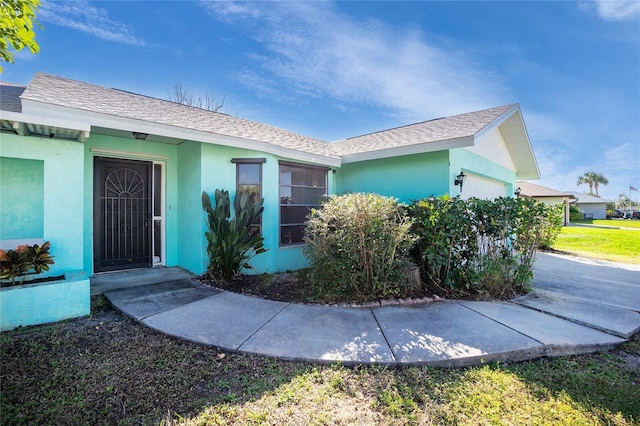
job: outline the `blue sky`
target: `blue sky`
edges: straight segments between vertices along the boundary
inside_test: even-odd
[[[583,191],[587,188],[576,186],[577,177],[590,170],[604,174],[611,183],[599,189],[602,197],[616,199],[620,193],[629,194],[629,184],[640,189],[640,2],[597,1],[399,2],[296,2],[76,1],[44,1],[37,15],[45,30],[36,30],[41,53],[18,52],[14,64],[5,64],[3,80],[26,84],[37,70],[165,99],[176,81],[198,94],[225,97],[225,112],[330,141],[420,121],[516,102],[520,104],[543,177],[537,183],[562,190]],[[630,194],[638,200],[638,191]]]

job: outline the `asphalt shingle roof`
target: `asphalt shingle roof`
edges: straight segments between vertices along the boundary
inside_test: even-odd
[[[6,82],[2,82],[0,85],[0,107],[2,110],[19,113],[22,112],[22,108],[20,100],[20,97],[25,90],[26,86]]]
[[[516,105],[512,104],[423,122],[363,135],[332,143],[288,131],[266,124],[164,100],[44,73],[38,72],[27,87],[2,82],[2,98],[1,109],[9,111],[22,112],[20,98],[94,113],[139,120],[209,133],[235,137],[269,144],[278,147],[334,158],[350,155],[458,139],[474,136]]]
[[[239,118],[220,113],[115,89],[108,88],[62,77],[38,72],[22,95],[22,99],[26,99],[81,110],[179,127],[268,143],[280,147],[331,157],[338,158],[327,142],[291,132],[266,124]]]
[[[576,204],[602,204],[611,203],[614,201],[607,199],[605,199],[594,196],[587,194],[576,192],[569,192],[577,199]]]
[[[519,181],[515,184],[520,188],[522,196],[533,197],[573,197],[573,194],[570,192],[563,192],[550,188],[535,184],[530,182],[523,181]]]
[[[503,106],[418,123],[368,134],[343,140],[332,144],[337,153],[344,155],[363,153],[392,148],[396,148],[418,144],[448,140],[473,136],[486,127],[503,114],[513,108],[515,104]]]

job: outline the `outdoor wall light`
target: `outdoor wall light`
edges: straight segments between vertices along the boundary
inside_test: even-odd
[[[455,180],[453,184],[460,187],[460,192],[462,192],[462,188],[465,181],[467,177],[467,175],[466,175],[461,171],[459,175],[457,175]]]
[[[519,187],[518,186],[514,192],[516,198],[518,198],[520,196],[521,192],[521,188]]]
[[[133,135],[136,140],[146,140],[146,139],[148,136],[148,134],[144,133],[136,132],[132,132]]]

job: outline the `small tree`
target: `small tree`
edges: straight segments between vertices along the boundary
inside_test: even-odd
[[[35,21],[35,13],[40,4],[40,0],[0,0],[0,61],[13,63],[14,53],[10,52],[10,47],[18,51],[26,47],[34,54],[39,51],[39,46],[35,39],[35,33],[33,30],[34,23],[41,27],[41,25]],[[3,72],[2,66],[0,66],[0,73]]]
[[[225,97],[223,96],[221,100],[214,95],[207,94],[204,98],[197,96],[189,89],[183,86],[181,82],[174,82],[173,86],[169,93],[169,100],[185,105],[191,106],[216,112],[220,112],[224,107]]]
[[[263,212],[263,200],[256,201],[253,195],[245,191],[238,192],[234,199],[234,218],[229,220],[231,215],[229,191],[216,189],[214,196],[214,205],[206,192],[202,192],[202,205],[207,214],[207,223],[209,231],[205,233],[207,240],[207,252],[209,259],[208,274],[214,277],[231,278],[240,274],[243,269],[251,269],[250,260],[257,255],[267,251],[263,245],[264,237],[251,231],[251,225]]]

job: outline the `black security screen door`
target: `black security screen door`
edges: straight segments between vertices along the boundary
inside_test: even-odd
[[[151,266],[151,228],[150,224],[151,204],[151,179],[152,163],[140,161],[111,159],[96,157],[94,167],[94,268],[95,272]]]

